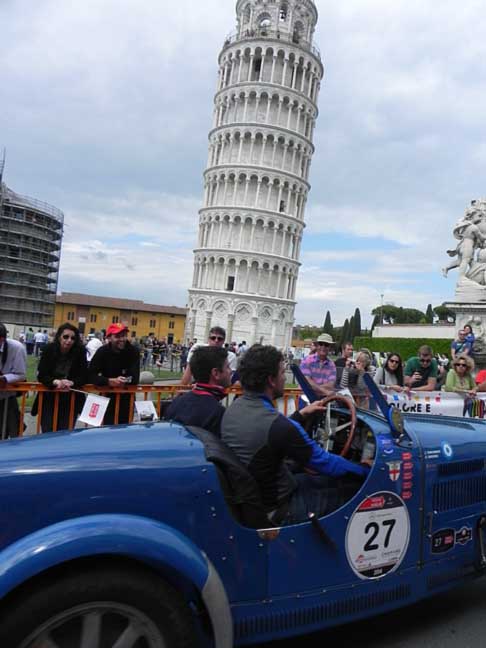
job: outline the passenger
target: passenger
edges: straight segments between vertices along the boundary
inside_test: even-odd
[[[418,356],[412,357],[407,361],[405,369],[405,385],[414,391],[435,391],[437,383],[438,367],[437,362],[433,357],[433,353],[431,347],[427,345],[422,345],[418,351]]]
[[[399,393],[408,390],[404,385],[403,369],[403,365],[401,357],[398,353],[390,353],[386,359],[383,367],[377,368],[374,378],[374,380],[377,385]]]
[[[228,353],[224,348],[207,346],[196,349],[192,355],[190,363],[190,371],[196,382],[193,386],[192,391],[184,393],[178,396],[167,409],[166,418],[175,420],[185,425],[197,426],[208,430],[220,437],[221,421],[226,410],[220,402],[225,396],[225,389],[231,385],[231,370],[228,359]]]
[[[454,362],[456,355],[461,354],[466,354],[470,356],[472,355],[472,345],[466,338],[466,332],[463,328],[458,331],[457,337],[451,344],[450,351],[451,349],[451,357]]]
[[[16,340],[7,337],[7,327],[2,323],[0,323],[0,438],[18,437],[20,425],[20,412],[18,404],[16,392],[8,391],[4,388],[11,384],[25,381],[26,377],[26,352],[22,344]]]
[[[438,372],[435,391],[439,391],[443,389],[445,385],[448,371],[446,367],[441,363],[440,359],[436,355],[436,359],[438,364]]]
[[[368,389],[364,380],[364,374],[368,373],[372,378],[374,374],[371,364],[371,359],[368,353],[362,351],[358,353],[355,362],[355,367],[344,367],[340,385],[341,389],[350,389],[358,407],[369,408],[369,404]]]
[[[99,386],[122,387],[129,384],[135,385],[139,383],[140,369],[140,354],[128,340],[128,327],[120,323],[114,323],[107,328],[106,335],[108,343],[100,347],[95,353],[90,363],[90,379],[93,384]],[[131,398],[130,394],[116,395],[109,396],[110,400],[104,419],[104,424],[109,425],[115,423],[115,411],[117,399],[119,403],[118,423],[128,423],[130,419],[130,404]]]
[[[474,360],[465,353],[457,355],[456,356],[453,363],[453,368],[450,369],[447,375],[446,383],[443,389],[448,392],[454,392],[462,394],[466,393],[468,395],[473,397],[476,393],[476,386],[472,374],[475,365]]]
[[[226,332],[224,328],[217,326],[210,328],[210,330],[207,344],[195,342],[190,349],[187,360],[187,365],[181,380],[181,385],[190,385],[193,381],[193,376],[191,375],[190,366],[191,358],[196,349],[208,346],[213,347],[222,348],[225,342],[226,336]],[[236,368],[236,355],[228,350],[228,360],[231,366]]]
[[[321,397],[326,397],[335,392],[336,372],[336,367],[333,361],[328,358],[331,346],[333,346],[334,342],[331,336],[327,334],[321,334],[316,340],[316,352],[307,356],[300,364],[300,369],[317,395]]]
[[[244,392],[227,410],[223,418],[221,435],[223,440],[235,453],[253,476],[260,487],[263,503],[271,521],[280,525],[294,524],[308,520],[309,513],[313,513],[320,517],[334,510],[343,503],[336,478],[347,476],[356,479],[356,489],[366,477],[371,461],[366,461],[364,465],[359,465],[324,450],[309,437],[302,426],[306,418],[323,411],[322,401],[316,401],[288,418],[276,410],[273,401],[283,396],[285,384],[285,365],[282,353],[272,346],[255,345],[246,352],[239,365],[240,377]],[[291,474],[285,459],[292,459],[307,473]]]
[[[339,388],[341,383],[341,380],[344,368],[354,366],[353,355],[354,350],[352,342],[346,342],[342,345],[341,354],[335,361],[336,371],[336,387]]]
[[[377,365],[377,361],[374,353],[370,350],[367,348],[363,347],[358,351],[365,353],[369,356],[370,360],[370,371],[374,377],[374,375]]]
[[[87,359],[88,363],[90,362],[96,352],[103,344],[103,336],[101,332],[95,332],[93,336],[87,343],[85,348],[86,350]]]
[[[464,327],[464,331],[466,335],[466,340],[470,346],[471,350],[470,354],[468,355],[473,355],[474,350],[474,346],[476,338],[471,325],[467,324]]]
[[[64,430],[69,428],[70,415],[72,396],[69,392],[70,388],[80,389],[87,381],[87,373],[88,367],[85,348],[81,341],[79,330],[70,323],[65,323],[58,328],[53,341],[47,344],[40,358],[38,369],[38,380],[49,389],[61,392],[58,397],[58,412],[56,430]],[[56,396],[53,392],[43,394],[40,423],[43,434],[54,430],[54,415]],[[81,411],[86,397],[79,393],[74,393],[74,400],[73,425]],[[31,412],[33,416],[38,415],[39,401],[39,394],[37,394]]]

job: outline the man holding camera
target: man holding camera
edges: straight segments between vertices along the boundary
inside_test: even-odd
[[[90,363],[90,381],[97,386],[107,386],[118,388],[131,384],[138,384],[140,375],[140,354],[128,340],[128,327],[120,323],[109,325],[106,332],[106,338],[108,342],[97,350]],[[114,394],[110,396],[110,403],[104,418],[104,424],[113,424],[115,420],[115,410],[117,397],[119,400],[119,409],[117,423],[128,423],[130,418],[130,394],[118,395]]]
[[[339,389],[341,384],[342,375],[345,368],[351,369],[355,367],[353,359],[354,348],[352,342],[346,342],[342,345],[341,354],[335,361],[336,371],[337,372],[336,379],[336,388]]]

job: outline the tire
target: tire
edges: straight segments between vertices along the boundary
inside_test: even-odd
[[[156,576],[142,568],[138,570],[122,564],[117,568],[113,566],[96,569],[91,567],[84,571],[61,574],[30,591],[25,588],[22,592],[2,614],[0,621],[0,646],[7,648],[41,648],[52,645],[58,648],[111,648],[118,640],[124,648],[194,648],[197,644],[194,622],[188,606],[179,593]]]

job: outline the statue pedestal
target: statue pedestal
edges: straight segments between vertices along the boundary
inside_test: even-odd
[[[451,310],[456,314],[456,332],[468,324],[472,327],[476,340],[474,347],[474,358],[477,370],[486,368],[486,303],[471,302],[463,301],[447,302],[445,306]]]

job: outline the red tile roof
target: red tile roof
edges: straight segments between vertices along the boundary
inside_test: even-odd
[[[159,313],[164,313],[172,315],[181,315],[185,316],[188,309],[171,306],[148,304],[140,300],[126,299],[64,292],[56,295],[56,303],[90,307],[100,307],[116,309],[127,311],[135,311]]]

